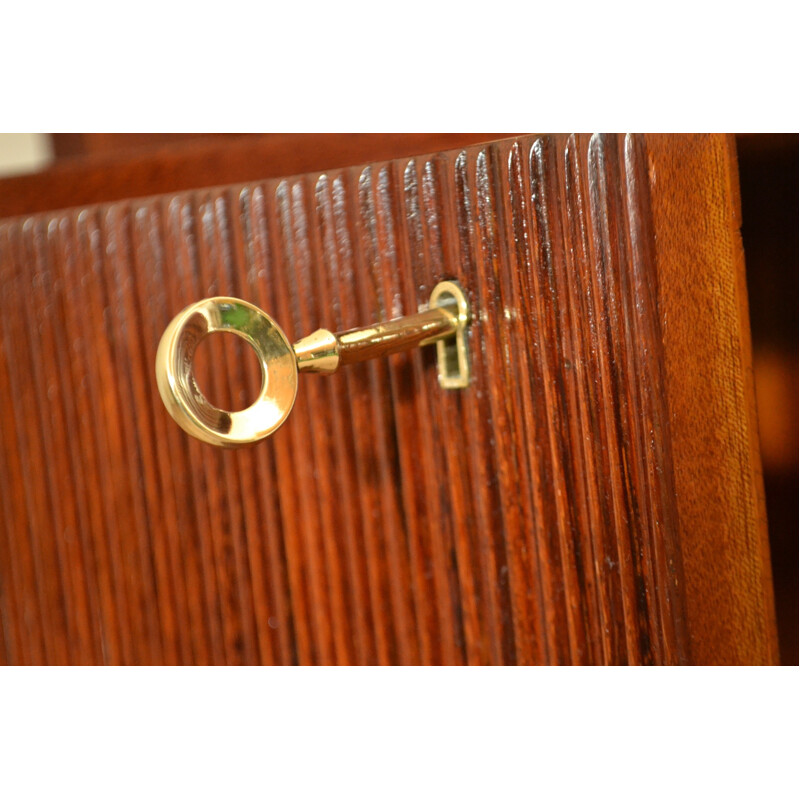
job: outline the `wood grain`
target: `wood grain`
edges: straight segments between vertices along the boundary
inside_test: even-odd
[[[698,174],[679,167],[680,142],[616,136],[528,137],[394,161],[0,221],[0,314],[1,656],[7,663],[212,664],[633,664],[769,660],[766,604],[754,605],[753,594],[766,592],[761,549],[747,551],[744,575],[714,572],[699,507],[709,481],[723,504],[724,478],[710,477],[732,435],[740,449],[726,462],[739,468],[738,506],[727,509],[725,540],[758,540],[757,499],[746,479],[753,430],[734,428],[745,410],[746,386],[725,407],[734,432],[705,454],[712,419],[680,406],[697,384],[698,359],[681,360],[680,348],[704,333],[690,328],[664,238],[690,213],[669,198]],[[466,391],[441,391],[431,348],[349,367],[334,376],[303,376],[292,418],[269,441],[247,450],[221,451],[186,437],[161,406],[152,370],[159,336],[174,313],[202,296],[231,293],[264,307],[294,340],[320,326],[341,330],[416,311],[441,279],[457,279],[468,290],[474,318],[469,334],[474,380]],[[217,342],[201,384],[229,402],[255,390],[240,351],[225,359]],[[706,356],[722,370],[746,370],[745,351],[716,350]],[[720,596],[740,620],[729,630],[711,619]],[[732,280],[734,261],[722,262],[719,280]],[[698,302],[717,285],[698,278]],[[724,321],[741,340],[741,318]],[[701,140],[716,154],[720,139]],[[673,341],[676,319],[686,339]],[[713,162],[721,179],[729,165]]]
[[[461,147],[494,138],[500,135],[468,133],[355,134],[267,134],[227,135],[185,140],[168,135],[154,141],[127,134],[78,134],[78,141],[64,142],[66,153],[87,153],[85,157],[64,158],[42,172],[0,179],[0,218],[82,206],[156,194],[200,188],[361,164],[368,161],[416,155],[434,150]],[[130,150],[123,146],[126,135],[130,140]]]
[[[664,338],[666,380],[675,468],[675,487],[685,574],[691,657],[695,663],[777,663],[778,652],[756,412],[743,251],[740,237],[741,214],[733,137],[697,135],[683,138],[656,136],[649,139],[658,270],[662,284],[661,310]]]

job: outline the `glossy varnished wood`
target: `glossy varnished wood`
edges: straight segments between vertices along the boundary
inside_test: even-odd
[[[726,407],[743,453],[725,462],[741,469],[723,539],[745,549],[746,574],[716,573],[701,508],[716,446],[707,412],[684,411],[693,381],[717,398],[727,387],[697,376],[710,363],[736,371],[746,367],[714,349],[703,362],[679,352],[700,336],[679,299],[690,276],[673,266],[679,238],[705,234],[684,229],[670,198],[698,179],[675,161],[685,140],[611,136],[527,137],[361,167],[51,213],[1,222],[0,464],[2,657],[9,663],[106,663],[453,664],[754,662],[772,660],[763,542],[753,481],[746,384]],[[458,279],[470,297],[473,382],[466,391],[441,391],[431,348],[351,366],[331,377],[304,376],[290,420],[270,440],[247,450],[221,451],[186,437],[161,406],[152,367],[160,334],[177,310],[204,296],[230,294],[254,302],[276,318],[292,341],[319,327],[341,330],[418,311],[439,279]],[[200,378],[220,400],[253,396],[255,377],[239,356],[227,360],[211,355],[215,368]],[[702,305],[722,281],[741,308],[734,260],[692,290]],[[723,181],[728,162],[718,160],[696,166]],[[730,202],[730,185],[706,207],[711,217]],[[711,479],[716,504],[727,503],[723,482]],[[715,623],[714,602],[738,621]],[[696,146],[717,152],[719,137],[704,137]],[[746,345],[738,316],[726,323]],[[735,240],[717,246],[735,258]]]
[[[778,651],[756,413],[743,249],[740,235],[741,215],[734,137],[701,135],[673,137],[661,135],[648,137],[652,174],[652,204],[657,245],[656,258],[660,280],[665,372],[675,470],[675,493],[685,574],[685,593],[691,657],[696,663],[777,663]]]
[[[267,178],[354,165],[372,161],[465,146],[497,137],[487,134],[430,133],[404,134],[276,134],[202,135],[180,134],[142,135],[120,134],[55,134],[55,152],[66,156],[44,171],[0,179],[0,218],[150,195]]]

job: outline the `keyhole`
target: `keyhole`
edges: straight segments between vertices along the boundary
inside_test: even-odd
[[[220,409],[231,411],[241,411],[252,405],[256,400],[262,387],[262,373],[258,357],[255,351],[245,339],[231,332],[223,331],[209,334],[198,344],[193,361],[192,370],[198,387],[210,403]]]

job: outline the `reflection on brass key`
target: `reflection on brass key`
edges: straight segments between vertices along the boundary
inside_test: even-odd
[[[457,282],[445,281],[434,287],[428,308],[416,314],[339,333],[321,329],[291,344],[279,326],[264,312],[250,303],[231,297],[209,298],[190,305],[174,318],[163,334],[156,357],[156,375],[159,392],[170,414],[186,432],[205,442],[220,446],[233,447],[254,443],[274,433],[287,418],[294,404],[298,383],[298,371],[333,374],[340,366],[388,355],[436,342],[440,385],[444,388],[465,388],[469,382],[469,372],[466,329],[469,322],[469,311],[465,295]],[[197,386],[193,372],[193,361],[197,346],[204,337],[214,332],[232,332],[244,338],[255,350],[262,369],[262,385],[258,397],[249,408],[234,412],[222,410],[210,404]]]

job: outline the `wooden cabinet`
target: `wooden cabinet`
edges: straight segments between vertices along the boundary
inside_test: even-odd
[[[80,166],[15,181],[22,198],[37,196],[38,213],[0,220],[0,426],[0,657],[9,663],[439,664],[772,663],[778,658],[756,429],[733,140],[722,136],[518,136],[481,144],[442,140],[443,152],[387,160],[374,139],[360,144],[367,166],[348,167],[341,139],[311,174],[133,199],[92,195],[97,168],[77,197],[114,201],[62,211],[42,210],[48,184],[60,198],[66,176],[79,183]],[[458,279],[474,308],[469,343],[474,378],[466,390],[442,391],[428,349],[352,366],[333,376],[303,376],[293,415],[272,438],[247,450],[224,451],[188,438],[167,415],[155,386],[154,359],[162,329],[184,305],[210,295],[234,295],[261,305],[296,339],[320,326],[343,329],[416,311],[440,279]],[[255,391],[255,378],[242,351],[212,352],[204,386],[230,405]],[[163,190],[153,173],[111,163],[99,172],[133,174],[131,195]],[[432,138],[388,143],[398,154],[434,148]],[[251,140],[216,144],[221,159],[226,149],[257,146]]]

